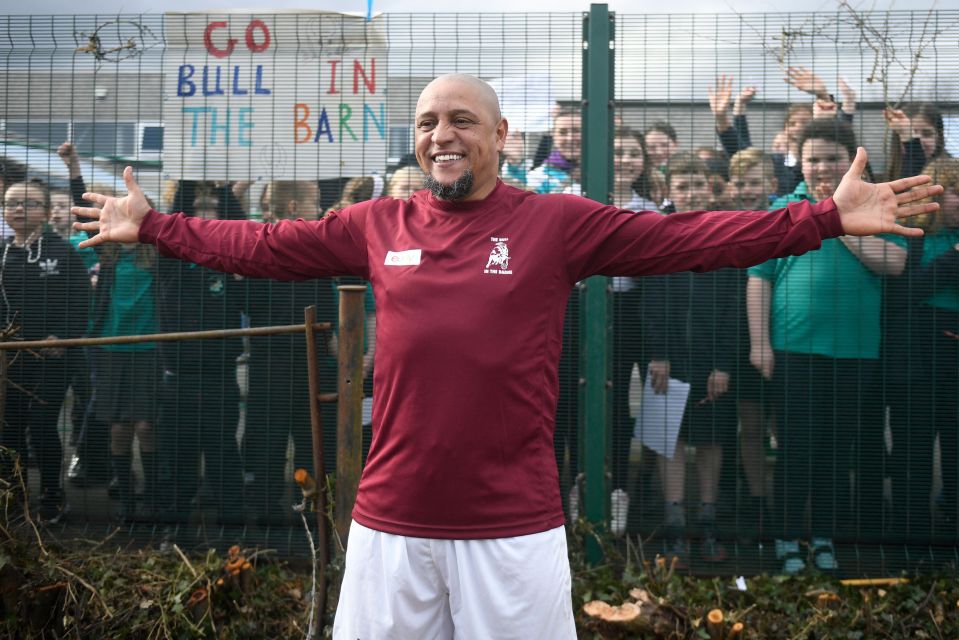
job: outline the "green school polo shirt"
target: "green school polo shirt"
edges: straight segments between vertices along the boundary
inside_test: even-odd
[[[85,232],[73,233],[69,238],[69,241],[74,248],[78,251],[87,269],[90,269],[99,262],[99,258],[94,247],[79,248],[79,244],[88,238],[88,236]]]
[[[101,336],[108,337],[156,333],[155,302],[153,289],[154,276],[151,270],[140,268],[135,262],[136,251],[121,250],[118,255],[110,303]],[[107,345],[104,349],[116,351],[132,351],[156,349],[156,342],[131,344]]]
[[[867,269],[845,246],[839,238],[824,240],[820,249],[803,255],[774,259],[749,269],[748,274],[771,282],[770,321],[771,342],[773,349],[787,352],[819,355],[836,358],[879,358],[882,278]],[[792,193],[782,197],[773,204],[772,209],[785,207],[788,203],[810,198],[804,181]],[[906,244],[901,237],[883,235],[883,239],[905,248]]]
[[[941,230],[935,234],[926,236],[924,240],[924,247],[922,261],[922,265],[926,266],[940,256],[953,249],[959,241],[959,229],[947,229]],[[923,302],[927,305],[959,313],[959,283],[953,282],[936,281],[934,285],[934,294]]]

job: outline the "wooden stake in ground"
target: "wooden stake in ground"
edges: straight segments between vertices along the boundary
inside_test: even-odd
[[[711,640],[723,640],[724,632],[724,615],[722,611],[718,609],[712,609],[707,615],[706,619],[707,629]]]
[[[324,447],[319,394],[320,386],[316,336],[314,328],[316,323],[316,306],[312,305],[304,309],[304,326],[306,342],[308,370],[308,383],[314,472],[321,485],[325,485],[326,474],[323,463],[323,453]],[[327,586],[325,573],[328,562],[328,552],[325,491],[317,488],[317,483],[312,481],[316,511],[317,543],[318,566],[314,566],[314,575],[318,577],[318,584],[313,596],[314,617],[311,626],[307,633],[307,638],[317,638],[321,635],[323,615],[325,611]],[[295,477],[302,488],[306,483],[302,477]],[[306,478],[310,478],[310,474],[306,472]],[[304,493],[304,504],[307,499]]]
[[[346,543],[362,469],[362,417],[363,383],[362,365],[365,318],[363,304],[366,287],[362,285],[341,285],[337,287],[340,296],[338,333],[339,337],[337,394],[337,461],[335,491],[335,527],[340,539]]]

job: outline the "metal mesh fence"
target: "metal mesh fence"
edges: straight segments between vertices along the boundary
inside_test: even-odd
[[[614,31],[612,185],[607,200],[623,208],[661,211],[782,207],[788,199],[829,197],[848,161],[848,144],[865,146],[876,180],[917,174],[929,161],[947,190],[942,216],[928,221],[926,242],[828,240],[820,251],[742,271],[610,279],[609,511],[611,531],[686,556],[697,571],[712,572],[779,570],[798,554],[792,540],[812,541],[820,568],[856,573],[955,560],[959,294],[956,276],[957,210],[955,43],[959,13],[951,11],[867,13],[845,10],[812,14],[616,15]],[[35,178],[51,189],[49,201],[32,186],[5,193],[8,244],[1,273],[7,318],[24,339],[296,324],[306,304],[317,304],[321,321],[336,322],[335,282],[286,283],[244,280],[163,258],[147,248],[71,253],[68,204],[87,188],[120,191],[119,168],[130,163],[157,210],[220,218],[307,218],[380,195],[403,197],[423,185],[413,154],[413,115],[418,93],[438,73],[469,72],[492,82],[510,126],[501,173],[504,182],[540,192],[581,192],[583,14],[389,14],[371,20],[319,12],[123,16],[7,16],[3,20],[0,120],[4,187]],[[120,521],[130,533],[172,532],[198,541],[238,537],[302,552],[291,511],[293,467],[311,467],[305,345],[300,335],[17,356],[7,394],[3,442],[32,456],[31,481],[43,507],[69,506],[66,526],[102,530]],[[580,288],[576,288],[566,315],[555,443],[564,507],[574,517],[582,512],[583,429]],[[681,389],[688,382],[689,399],[678,403],[680,436],[661,434],[654,407]],[[16,204],[40,198],[50,213],[49,230],[35,233]],[[335,379],[334,332],[319,349],[326,392]],[[366,391],[372,396],[375,305],[369,296]],[[325,407],[326,468],[334,468],[334,408]],[[655,393],[668,377],[675,382],[667,394]]]
[[[873,246],[877,262],[867,259],[862,246],[834,239],[806,256],[773,261],[747,271],[646,278],[611,288],[615,311],[612,488],[626,491],[610,507],[627,513],[628,530],[664,538],[665,549],[688,553],[699,567],[724,566],[734,549],[742,568],[795,570],[802,562],[866,572],[915,562],[919,544],[935,558],[951,559],[955,534],[953,477],[956,423],[956,343],[945,335],[955,323],[955,306],[943,304],[953,252],[924,253],[921,244],[886,241]],[[951,168],[954,89],[942,71],[950,66],[942,37],[956,29],[954,12],[860,14],[845,10],[815,14],[716,16],[618,15],[616,29],[616,88],[618,120],[644,133],[648,178],[634,182],[652,202],[672,201],[660,210],[767,208],[801,198],[819,199],[831,195],[855,145],[868,149],[872,179],[894,179],[919,173],[928,162],[940,181]],[[672,378],[691,384],[676,456],[671,461],[654,452],[658,430],[642,435],[641,387],[648,369],[666,366]],[[925,248],[956,239],[948,205],[939,220],[920,222],[930,231]],[[728,392],[713,400],[713,388],[718,372],[728,373]],[[806,122],[827,118],[809,133],[803,138]],[[778,539],[755,554],[755,540]],[[795,540],[808,540],[815,553],[808,556]],[[625,380],[633,366],[632,388]]]
[[[122,191],[118,168],[133,163],[141,186],[158,209],[205,217],[276,220],[288,217],[317,217],[325,211],[388,193],[402,198],[423,185],[412,155],[413,111],[418,94],[432,77],[449,70],[502,79],[503,110],[519,126],[528,117],[529,145],[536,145],[548,130],[551,100],[578,96],[581,15],[390,15],[367,21],[337,14],[307,13],[217,15],[6,17],[3,81],[4,177],[7,185],[36,177],[71,200],[87,189]],[[8,398],[8,435],[29,435],[29,443],[9,441],[17,450],[37,452],[37,465],[51,471],[43,483],[30,471],[40,504],[61,485],[66,491],[67,526],[105,532],[119,522],[131,535],[174,535],[198,541],[236,538],[303,553],[305,541],[291,510],[294,467],[312,468],[305,343],[301,335],[67,351],[70,374],[48,385],[55,396],[72,389],[61,412],[59,398],[51,399],[42,429]],[[152,249],[83,252],[87,265],[71,264],[72,289],[85,291],[67,300],[63,284],[38,298],[42,318],[77,318],[74,334],[107,335],[302,323],[303,306],[317,304],[319,320],[336,322],[335,281],[292,283],[239,279],[157,256]],[[334,334],[320,346],[321,392],[335,391]],[[335,468],[335,407],[324,405],[325,468]],[[372,394],[375,314],[371,294],[368,298],[366,393]],[[22,337],[67,336],[64,331],[28,330],[28,317],[8,318],[23,327]],[[26,292],[31,275],[7,269],[4,283]],[[57,231],[71,237],[68,226],[53,219]],[[64,443],[63,465],[53,435]]]

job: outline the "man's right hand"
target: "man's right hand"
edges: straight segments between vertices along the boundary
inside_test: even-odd
[[[92,247],[107,242],[132,243],[138,242],[138,232],[144,218],[151,208],[139,186],[133,177],[132,166],[124,168],[123,177],[129,194],[121,198],[88,192],[83,194],[83,198],[101,207],[72,207],[74,215],[94,219],[90,222],[74,223],[74,229],[81,230],[95,234],[79,244],[80,248]]]

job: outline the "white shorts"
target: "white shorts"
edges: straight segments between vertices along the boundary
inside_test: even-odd
[[[333,630],[333,640],[506,640],[575,640],[576,633],[571,600],[571,583],[565,531],[562,526],[540,533],[509,538],[473,540],[452,540],[406,537],[372,530],[354,521],[350,530],[344,574]]]

